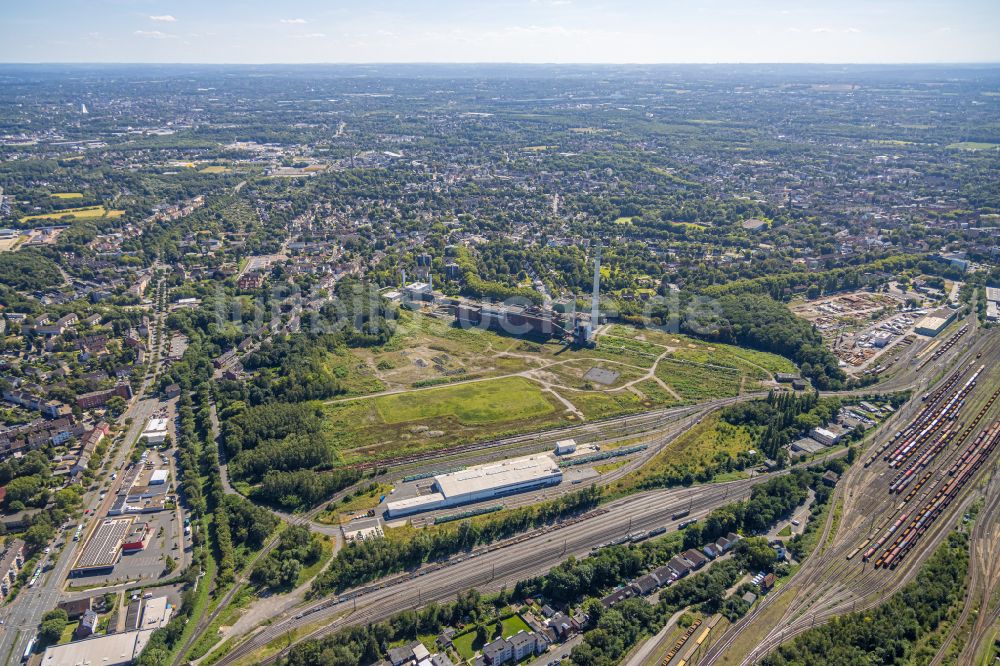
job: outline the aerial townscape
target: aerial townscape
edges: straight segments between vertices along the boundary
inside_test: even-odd
[[[153,49],[103,57],[21,57],[10,44],[0,51],[0,217],[0,663],[39,666],[629,666],[988,665],[1000,662],[1000,70],[996,41],[985,64],[571,64],[475,55],[474,38],[452,63],[393,55],[399,64],[324,64],[353,58],[296,59],[259,42],[260,55],[173,57],[201,39],[182,13],[217,12],[182,2],[147,18],[154,3],[97,1],[93,11]],[[314,48],[316,19],[279,6],[262,18],[273,32],[296,31],[289,48]],[[44,8],[0,7],[0,20],[29,32]],[[515,12],[584,11],[576,3],[526,3]],[[1000,12],[969,1],[994,39]],[[538,29],[531,40],[584,38]]]

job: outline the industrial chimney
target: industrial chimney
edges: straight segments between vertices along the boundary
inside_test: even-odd
[[[600,277],[601,255],[601,246],[599,241],[596,246],[596,250],[594,262],[594,272],[592,296],[591,319],[591,336],[593,339],[599,320],[599,291]]]

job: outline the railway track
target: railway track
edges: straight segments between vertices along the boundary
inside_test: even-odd
[[[829,549],[822,548],[829,534],[829,519],[815,550],[799,572],[787,585],[774,592],[724,635],[699,664],[717,664],[745,631],[763,637],[741,662],[739,654],[725,663],[750,663],[761,658],[783,642],[838,615],[875,606],[915,576],[919,563],[949,534],[956,515],[975,499],[970,490],[984,472],[993,450],[980,450],[980,460],[972,462],[962,458],[970,448],[982,447],[1000,407],[994,387],[1000,383],[996,362],[1000,353],[996,336],[990,336],[985,344],[986,358],[976,359],[977,344],[958,354],[962,364],[957,372],[944,377],[936,391],[928,393],[923,404],[908,411],[909,425],[901,430],[917,434],[944,412],[937,436],[923,438],[912,447],[911,459],[926,461],[915,487],[909,488],[905,500],[899,492],[888,493],[892,478],[885,473],[901,467],[889,467],[891,444],[907,439],[899,434],[883,444],[876,442],[869,450],[874,454],[867,465],[854,466],[846,473],[831,501],[843,498],[843,519]],[[893,545],[914,519],[915,514],[941,491],[949,500],[936,506],[933,520],[926,520],[911,531],[908,555],[897,553],[896,567],[879,569],[859,556],[889,530],[885,541]],[[782,599],[787,605],[776,625],[767,619],[769,610]],[[971,390],[954,400],[980,366],[985,366]],[[947,433],[947,441],[932,455],[925,457]],[[966,478],[956,484],[963,465]],[[955,477],[947,473],[955,468]],[[906,566],[899,566],[905,557]]]
[[[763,476],[714,486],[652,491],[635,495],[606,505],[601,512],[573,522],[549,527],[532,534],[478,549],[444,563],[435,563],[295,609],[294,615],[278,618],[244,643],[236,646],[217,663],[232,664],[299,625],[327,619],[334,623],[320,627],[306,636],[295,637],[297,641],[328,634],[340,627],[373,619],[382,619],[404,609],[450,598],[455,592],[475,587],[485,592],[543,572],[569,555],[585,556],[594,547],[625,535],[631,523],[631,530],[648,530],[664,526],[674,530],[682,520],[703,517],[718,506],[745,496],[753,486],[773,477]],[[689,517],[673,520],[672,514],[689,506]],[[396,599],[400,595],[409,595],[411,604]]]
[[[961,666],[971,666],[988,634],[988,628],[1000,621],[1000,603],[990,607],[1000,589],[1000,512],[1000,479],[994,466],[986,491],[986,500],[979,512],[977,520],[970,536],[969,582],[967,586],[966,601],[961,614],[930,666],[940,665],[946,655],[946,649],[967,621],[972,611],[977,611],[969,635],[969,641],[960,652],[957,663]]]

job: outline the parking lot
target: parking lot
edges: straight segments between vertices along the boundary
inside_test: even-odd
[[[153,514],[142,514],[135,516],[135,524],[149,523],[150,533],[145,549],[132,553],[124,553],[110,572],[77,575],[71,580],[71,585],[115,584],[127,581],[154,581],[163,577],[166,557],[170,555],[180,566],[184,544],[177,542],[175,520],[173,511],[163,511]],[[172,572],[165,577],[173,576]]]

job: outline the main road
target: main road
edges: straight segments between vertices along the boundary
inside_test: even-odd
[[[66,539],[66,544],[62,549],[42,558],[43,562],[52,559],[51,568],[40,576],[34,587],[23,587],[14,601],[0,608],[0,657],[7,665],[19,661],[29,642],[36,634],[43,615],[54,608],[62,598],[62,588],[79,549],[86,543],[86,539],[104,516],[114,499],[115,493],[109,490],[103,501],[98,498],[110,476],[131,454],[132,448],[148,420],[162,405],[159,399],[145,396],[153,375],[149,375],[144,381],[141,390],[136,393],[121,418],[123,422],[131,421],[125,437],[119,440],[111,461],[92,485],[94,489],[84,493],[81,505],[86,508],[97,507],[91,514],[79,543],[74,543],[68,536],[73,527],[63,530],[58,526],[56,541],[61,537]],[[160,351],[156,348],[149,368],[154,368]],[[164,314],[158,311],[156,315],[157,327]]]

